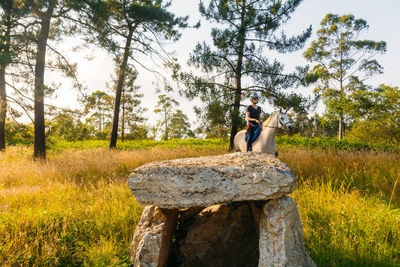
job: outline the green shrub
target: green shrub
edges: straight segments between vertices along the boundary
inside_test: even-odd
[[[281,136],[276,138],[276,143],[278,147],[295,147],[318,148],[326,149],[345,150],[377,150],[384,151],[399,152],[400,148],[396,146],[391,145],[387,145],[375,143],[370,143],[348,139],[344,139],[340,141],[335,138],[331,137],[326,137],[310,138],[298,136]]]

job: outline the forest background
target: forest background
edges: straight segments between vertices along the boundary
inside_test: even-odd
[[[77,31],[49,41],[49,46],[61,53],[64,66],[70,72],[65,65],[73,66],[72,80],[64,75],[72,75],[56,71],[54,67],[45,70],[46,85],[51,88],[51,93],[46,95],[46,138],[60,138],[69,140],[96,139],[107,139],[111,137],[112,119],[114,106],[116,74],[118,65],[106,49],[100,47],[93,41],[90,45]],[[205,137],[213,137],[228,138],[230,134],[230,114],[218,117],[209,110],[208,117],[197,115],[207,105],[199,96],[188,99],[182,93],[183,83],[170,78],[171,72],[165,68],[165,60],[138,53],[135,58],[140,64],[135,64],[129,79],[130,85],[125,87],[126,95],[122,103],[129,103],[123,109],[123,122],[119,123],[119,137],[131,139],[169,139],[165,132],[170,129],[181,129],[172,134],[172,138]],[[313,26],[312,36],[305,41],[302,49],[287,54],[268,50],[268,58],[278,58],[284,65],[285,73],[293,72],[298,65],[303,66],[310,64],[303,55],[306,49],[316,37],[316,33],[324,16],[329,13],[344,14],[354,14],[356,18],[364,18],[371,27],[361,32],[358,38],[386,42],[387,50],[376,58],[384,69],[382,74],[371,77],[367,82],[368,86],[378,88],[381,83],[394,88],[400,83],[396,74],[396,59],[400,58],[400,53],[397,48],[400,44],[397,36],[395,6],[399,5],[395,0],[379,4],[371,1],[370,5],[358,0],[347,3],[334,3],[309,0],[302,3],[287,22],[280,27],[288,36],[299,34],[308,27]],[[199,14],[197,1],[173,1],[169,10],[179,16],[189,16],[189,22],[193,25],[200,21],[202,27],[182,29],[182,37],[174,42],[165,40],[161,45],[162,49],[172,53],[167,56],[175,58],[183,69],[188,68],[186,64],[197,42],[213,43],[210,34],[212,24]],[[8,143],[33,143],[33,103],[29,99],[31,91],[22,92],[26,97],[21,97],[14,89],[21,91],[33,83],[33,77],[22,83],[15,82],[12,75],[7,77],[7,90],[9,99],[6,136]],[[305,136],[337,136],[339,127],[338,121],[327,109],[321,97],[312,107],[297,113],[292,111],[291,115],[297,127],[296,133]],[[374,142],[399,143],[393,138],[388,138],[383,129],[378,134],[376,130],[382,125],[376,125],[367,131],[364,125],[357,125],[354,117],[347,120],[345,136],[362,141]],[[300,94],[304,97],[314,97],[316,83],[309,85],[300,84],[287,89],[286,91]],[[274,110],[280,107],[273,99],[263,96],[260,103],[267,115]],[[173,99],[170,111],[161,112],[160,108],[163,104],[160,95],[165,95],[164,104]],[[48,61],[59,61],[54,53],[49,53]],[[241,104],[246,106],[248,98],[244,98]],[[364,115],[358,114],[359,120],[366,119]],[[359,126],[351,132],[353,125]],[[396,97],[396,89],[391,97]],[[241,107],[241,117],[245,116]],[[227,101],[221,98],[221,102]]]

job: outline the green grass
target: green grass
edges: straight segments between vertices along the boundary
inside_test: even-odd
[[[322,137],[310,138],[302,137],[297,135],[293,136],[288,136],[284,135],[276,138],[277,147],[284,148],[297,147],[325,149],[358,151],[367,150],[394,152],[400,152],[400,147],[381,143],[370,143],[358,141],[350,139],[344,139],[340,141],[333,137]],[[162,148],[167,148],[171,149],[183,147],[216,147],[216,146],[228,148],[229,143],[229,139],[176,139],[174,140],[162,141],[150,140],[127,140],[123,142],[119,140],[117,144],[117,149],[142,149],[155,147]],[[80,149],[103,148],[107,148],[109,145],[109,140],[92,140],[70,141],[52,138],[47,141],[47,148],[51,151],[63,151],[69,149]],[[23,147],[32,145],[32,143],[27,141],[19,141],[8,145],[24,146]]]
[[[0,222],[0,238],[3,245],[0,246],[0,258],[3,263],[17,263],[23,265],[49,266],[56,265],[80,265],[84,264],[93,265],[112,265],[129,264],[129,248],[132,236],[132,231],[139,220],[142,209],[137,203],[123,183],[108,183],[89,188],[77,188],[71,185],[58,185],[22,193],[9,195],[5,199],[1,197],[2,209],[2,214]],[[8,203],[7,207],[3,206]]]
[[[314,148],[341,150],[359,150],[372,150],[377,151],[400,152],[400,148],[396,146],[376,143],[369,143],[346,139],[339,141],[335,138],[331,137],[327,137],[307,138],[299,136],[280,136],[276,138],[277,145],[281,148],[295,147]],[[117,149],[141,149],[154,147],[171,149],[183,147],[203,147],[207,146],[212,147],[219,146],[228,148],[229,143],[229,139],[184,139],[182,140],[170,140],[166,141],[146,140],[127,140],[123,142],[119,141],[117,144]],[[73,148],[79,149],[100,148],[108,147],[110,141],[106,140],[86,140],[73,142],[60,139],[53,139],[49,141],[48,146],[50,150],[57,151],[61,151]]]
[[[357,190],[349,190],[344,186],[335,186],[330,183],[322,183],[313,181],[300,185],[294,193],[293,198],[297,201],[303,224],[305,243],[314,261],[320,266],[400,266],[400,210],[390,208],[385,201],[381,201],[379,198],[366,196]]]
[[[400,266],[400,196],[398,187],[400,180],[400,154],[380,151],[344,151],[296,148],[287,148],[282,150],[280,158],[290,166],[296,174],[298,185],[292,197],[297,200],[304,228],[304,238],[311,255],[319,266]]]
[[[164,148],[173,149],[185,147],[188,148],[200,148],[208,147],[212,148],[219,147],[223,147],[228,148],[228,140],[222,139],[173,139],[168,141],[144,140],[127,140],[123,142],[118,141],[117,145],[117,149],[127,150],[138,149],[144,149],[156,147],[159,148]],[[88,140],[71,142],[60,139],[51,140],[48,145],[49,149],[53,151],[62,151],[68,149],[81,149],[102,148],[106,148],[110,145],[108,140]]]
[[[316,148],[323,149],[346,150],[352,150],[350,151],[359,150],[357,151],[364,150],[387,151],[390,152],[400,152],[400,148],[396,146],[384,144],[376,143],[370,143],[357,141],[349,139],[344,139],[340,141],[336,138],[330,137],[325,137],[307,138],[299,136],[281,136],[276,139],[277,145],[281,147],[295,147]]]
[[[52,143],[47,162],[32,160],[32,147],[11,147],[4,153],[0,153],[0,265],[14,264],[43,266],[66,265],[112,266],[130,265],[129,250],[135,228],[142,210],[127,188],[126,181],[131,170],[150,161],[226,153],[227,140],[176,140],[167,142],[145,141],[118,142],[119,149],[110,151],[106,149],[108,141],[73,142]],[[311,255],[319,266],[400,266],[400,197],[399,193],[400,157],[399,153],[359,149],[348,149],[322,148],[279,143],[282,138],[278,139],[279,157],[293,169],[297,177],[297,187],[292,197],[297,201],[304,228],[304,239]]]

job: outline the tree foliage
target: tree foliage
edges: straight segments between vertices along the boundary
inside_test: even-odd
[[[98,139],[104,140],[109,134],[111,128],[113,100],[111,96],[106,93],[107,92],[97,90],[90,95],[87,100],[85,107],[85,114],[89,116],[86,120],[89,124],[93,126],[96,131],[95,134]]]
[[[288,21],[292,14],[302,1],[298,0],[275,1],[265,0],[243,0],[239,1],[227,0],[211,1],[207,7],[201,0],[199,9],[202,16],[215,25],[211,32],[213,46],[204,42],[196,45],[188,63],[205,73],[204,75],[197,72],[183,73],[179,77],[185,82],[186,88],[181,92],[190,99],[199,96],[205,103],[205,113],[211,114],[210,110],[215,107],[214,101],[219,101],[222,107],[226,104],[230,106],[229,114],[231,127],[230,138],[230,146],[233,147],[233,139],[241,123],[240,114],[240,108],[243,97],[248,97],[252,91],[260,91],[263,97],[272,103],[277,99],[286,96],[282,90],[300,84],[307,69],[298,67],[294,73],[284,73],[284,66],[278,60],[265,56],[267,50],[274,50],[282,53],[293,52],[303,47],[304,43],[311,33],[311,26],[298,36],[287,37],[283,32],[279,32],[280,27]]]
[[[115,59],[121,59],[118,69],[118,78],[116,88],[113,122],[110,144],[110,148],[115,148],[118,134],[119,113],[126,71],[130,63],[133,69],[138,65],[148,69],[145,65],[140,62],[139,55],[151,56],[155,55],[164,60],[168,60],[168,55],[162,47],[162,42],[168,40],[175,41],[180,38],[179,28],[183,28],[187,27],[187,22],[188,17],[177,17],[166,9],[170,6],[170,3],[162,0],[136,0],[132,1],[124,0],[84,0],[87,5],[86,12],[86,16],[80,21],[84,25],[88,25],[87,29],[89,33],[88,38],[93,41],[94,38],[101,46],[105,48],[115,56]]]
[[[194,107],[195,114],[198,119],[199,127],[194,131],[198,134],[203,135],[207,138],[225,138],[229,135],[231,128],[231,118],[230,114],[231,110],[231,105],[229,105],[229,101],[219,98],[204,104],[204,107]],[[242,119],[240,121],[239,128],[244,127],[246,122]],[[245,116],[243,115],[239,117],[244,118]],[[230,98],[227,96],[228,100]]]
[[[146,120],[143,114],[147,109],[141,107],[141,99],[144,94],[137,91],[141,88],[135,84],[137,77],[138,73],[132,69],[128,69],[125,76],[125,85],[124,89],[122,93],[121,103],[122,107],[122,118],[120,128],[121,137],[121,141],[124,141],[125,135],[128,130],[128,138],[143,139],[147,138],[147,131],[143,124]],[[131,132],[134,131],[135,133]]]
[[[177,109],[172,116],[170,122],[170,128],[169,137],[172,139],[179,139],[193,137],[195,136],[193,132],[191,131],[190,127],[191,125],[188,118],[181,110]]]
[[[76,114],[64,112],[59,114],[53,118],[48,123],[49,128],[46,134],[49,137],[53,137],[57,139],[61,138],[68,141],[72,141],[83,140],[93,138],[93,134],[95,133],[94,128],[92,125],[86,123],[82,123],[80,119]]]
[[[361,90],[354,91],[349,97],[351,101],[351,109],[355,118],[355,120],[350,134],[352,137],[362,141],[371,142],[377,142],[389,144],[400,144],[400,89],[397,87],[393,87],[382,84],[377,88],[371,91]]]
[[[339,122],[339,141],[343,136],[343,125],[349,118],[349,114],[346,110],[346,106],[350,104],[349,94],[358,88],[363,87],[366,80],[375,75],[383,72],[383,67],[379,64],[375,58],[379,54],[386,53],[386,43],[383,41],[359,40],[359,34],[369,27],[365,20],[356,18],[352,15],[343,15],[327,14],[321,23],[321,28],[317,33],[318,38],[312,42],[311,46],[305,51],[304,55],[307,60],[316,64],[309,74],[309,78],[313,76],[319,79],[319,85],[314,91],[322,96],[326,109],[326,117]]]
[[[158,96],[158,102],[156,107],[154,110],[155,113],[159,113],[162,117],[157,121],[157,125],[162,133],[162,139],[167,140],[170,138],[169,135],[170,129],[171,127],[170,122],[174,113],[175,107],[179,105],[179,103],[174,99],[164,94],[162,94]]]

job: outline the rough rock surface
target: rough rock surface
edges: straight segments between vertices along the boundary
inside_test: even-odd
[[[303,241],[303,229],[297,206],[294,200],[287,196],[281,198],[267,201],[262,210],[260,221],[260,235],[259,248],[260,254],[259,263],[259,267],[276,266],[316,266],[316,265],[306,251]]]
[[[128,185],[136,199],[142,205],[152,205],[168,209],[204,206],[205,207],[217,204],[226,204],[237,201],[264,200],[278,198],[292,192],[295,187],[295,176],[285,163],[265,153],[249,153],[237,152],[223,155],[181,159],[149,163],[134,170],[129,179]]]
[[[169,249],[171,242],[172,233],[176,226],[176,222],[178,214],[178,210],[163,210],[157,207],[151,206],[147,206],[144,210],[135,231],[131,249],[131,259],[135,267],[158,267],[165,266],[167,262]]]
[[[251,208],[248,202],[236,202],[229,205],[216,205],[203,209],[200,213],[193,217],[182,220],[176,233],[177,244],[179,249],[178,254],[178,260],[179,266],[192,267],[223,267],[227,266],[234,267],[258,267],[258,231],[255,227]],[[260,214],[262,205],[257,209]]]

